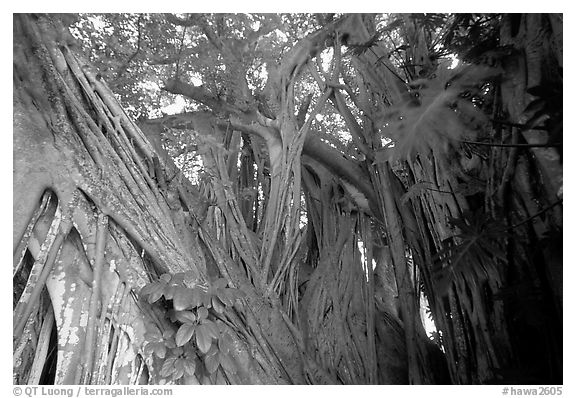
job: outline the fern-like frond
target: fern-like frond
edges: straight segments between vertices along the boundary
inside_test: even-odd
[[[452,239],[447,239],[442,243],[443,247],[435,256],[439,268],[435,270],[434,277],[438,294],[443,295],[447,293],[455,276],[460,275],[469,281],[485,278],[492,263],[497,260],[505,262],[506,256],[502,244],[507,234],[506,229],[497,221],[490,219],[481,209],[473,213],[467,212],[460,218],[454,218],[450,220],[451,225],[458,229],[459,233],[455,236],[457,243]]]
[[[392,140],[390,144],[376,155],[376,161],[407,159],[416,154],[428,153],[431,149],[435,154],[445,154],[451,146],[455,145],[464,138],[474,139],[477,131],[489,124],[488,117],[468,99],[482,94],[481,89],[483,83],[498,76],[501,70],[484,66],[468,65],[458,69],[450,70],[444,65],[440,65],[436,73],[432,78],[413,81],[410,85],[411,89],[403,102],[392,107],[385,117],[382,131],[384,136]]]

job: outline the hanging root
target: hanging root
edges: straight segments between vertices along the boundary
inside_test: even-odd
[[[92,292],[90,301],[87,330],[86,335],[85,350],[83,353],[83,366],[81,380],[81,384],[89,384],[92,371],[95,348],[95,338],[97,326],[97,320],[99,319],[98,312],[100,301],[100,296],[102,277],[101,279],[104,259],[104,253],[106,245],[106,237],[108,233],[108,217],[101,213],[98,216],[96,242],[93,277],[92,288]],[[103,311],[103,307],[101,313],[104,317]]]

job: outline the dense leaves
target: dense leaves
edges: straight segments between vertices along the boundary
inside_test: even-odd
[[[163,332],[155,324],[150,324],[145,335],[146,340],[145,353],[153,355],[162,360],[161,374],[165,377],[169,377],[175,380],[195,374],[198,357],[204,354],[203,359],[206,368],[210,374],[214,373],[221,364],[228,372],[235,372],[235,366],[230,354],[230,348],[233,344],[229,332],[215,323],[213,319],[216,314],[222,314],[228,308],[232,306],[245,295],[237,289],[227,287],[227,281],[222,278],[217,279],[206,287],[197,285],[187,288],[187,280],[190,274],[182,273],[172,275],[163,274],[159,279],[148,284],[141,289],[140,296],[150,303],[155,303],[162,297],[172,301],[173,308],[166,312],[169,319],[177,328],[176,334],[170,330]]]
[[[145,348],[145,352],[149,354],[153,354],[160,358],[165,358],[167,350],[176,347],[172,343],[173,333],[170,329],[163,332],[155,325],[151,324],[147,324],[147,330],[145,336],[147,343]]]

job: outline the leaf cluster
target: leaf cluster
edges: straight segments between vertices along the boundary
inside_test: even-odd
[[[443,295],[447,293],[454,278],[460,276],[473,283],[488,273],[487,266],[497,260],[506,261],[505,253],[502,247],[502,241],[507,235],[506,229],[497,221],[490,218],[481,209],[475,212],[465,211],[461,218],[450,218],[450,224],[459,231],[454,237],[442,241],[442,248],[435,256],[436,267],[433,274],[438,294]]]
[[[456,54],[460,58],[468,62],[476,62],[486,51],[497,47],[499,43],[499,32],[501,20],[501,14],[485,14],[463,13],[461,14],[454,14],[445,21],[442,22],[447,25],[441,37],[440,43],[447,52]]]
[[[177,331],[170,330],[162,331],[154,324],[147,325],[145,353],[153,355],[162,361],[161,375],[175,380],[196,374],[196,376],[213,374],[220,366],[227,371],[235,374],[236,370],[231,352],[234,341],[224,324],[216,318],[244,296],[240,290],[228,287],[226,279],[220,278],[205,286],[192,283],[187,273],[163,274],[159,279],[148,284],[141,289],[140,297],[152,305],[163,298],[172,307],[165,313]]]

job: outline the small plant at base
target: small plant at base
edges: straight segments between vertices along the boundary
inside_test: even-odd
[[[173,330],[163,331],[153,323],[148,324],[145,335],[146,343],[144,350],[146,354],[153,355],[162,361],[161,376],[171,378],[175,381],[187,376],[196,375],[199,379],[205,371],[211,376],[220,366],[228,372],[235,373],[236,369],[231,353],[234,341],[223,322],[214,319],[216,314],[221,314],[245,295],[237,289],[228,287],[226,279],[220,278],[205,286],[192,283],[185,272],[172,275],[162,274],[159,279],[148,284],[141,289],[140,297],[152,305],[164,297],[168,308],[165,315],[178,328],[175,334]]]

